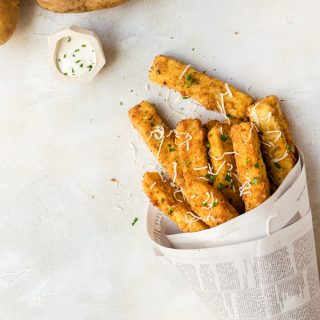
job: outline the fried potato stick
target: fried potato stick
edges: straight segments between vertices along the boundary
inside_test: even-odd
[[[260,149],[260,143],[258,134],[253,124],[246,122],[233,125],[230,132],[234,150],[238,176],[240,184],[240,194],[244,200],[246,211],[248,211],[256,207],[270,197],[270,187],[265,166]]]
[[[236,177],[236,166],[233,149],[232,141],[230,135],[230,131],[231,127],[227,124],[216,121],[209,121],[211,122],[206,126],[211,128],[207,134],[209,146],[209,153],[210,159],[213,169],[217,174],[213,178],[213,184],[241,214],[244,212],[244,203],[239,192],[239,183]]]
[[[253,99],[249,96],[230,85],[216,79],[196,70],[190,66],[166,56],[161,55],[155,57],[149,75],[150,80],[161,85],[177,91],[183,96],[187,96],[192,98],[198,102],[207,109],[219,112],[223,114],[237,118],[245,118],[247,115],[247,108],[253,103]]]
[[[174,183],[181,188],[184,186],[183,173],[180,164],[178,149],[175,144],[175,137],[173,133],[163,120],[158,114],[154,106],[150,103],[146,101],[143,101],[129,110],[128,115],[132,124],[139,133],[146,144],[158,160],[160,164]]]
[[[282,112],[278,103],[276,97],[268,97],[261,100],[249,108],[249,112],[250,120],[256,124],[260,132],[261,142],[261,146],[266,163],[267,168],[271,179],[277,187],[279,186],[294,166],[296,162],[296,158],[294,152],[295,148],[293,144],[293,140],[286,120],[281,116]],[[288,131],[290,144],[287,139]]]
[[[204,230],[209,228],[209,226],[203,222],[201,218],[192,212],[190,205],[182,198],[180,193],[179,198],[175,194],[176,190],[171,186],[169,182],[165,182],[161,179],[160,175],[156,172],[145,172],[142,183],[144,192],[149,198],[152,204],[158,208],[175,223],[182,232],[194,232]]]
[[[214,186],[210,185],[206,177],[208,173],[208,161],[205,143],[205,132],[199,119],[187,119],[179,122],[176,130],[179,134],[183,132],[186,135],[177,137],[177,141],[180,159],[186,186],[185,193],[189,203],[195,212],[201,217],[202,217],[204,222],[211,227],[213,227],[223,223],[237,216],[238,215],[237,211]],[[189,140],[186,142],[185,136],[189,136]]]

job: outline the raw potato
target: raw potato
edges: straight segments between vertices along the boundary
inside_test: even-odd
[[[253,103],[253,99],[251,97],[232,86],[227,84],[204,73],[196,70],[192,67],[167,56],[160,55],[155,58],[148,77],[154,82],[161,85],[177,91],[183,96],[188,96],[195,100],[207,109],[222,113],[230,117],[241,119],[246,118],[248,107]]]
[[[20,5],[20,1],[18,0],[0,0],[0,45],[1,45],[7,42],[13,34],[16,28],[18,22],[20,11],[19,7]]]
[[[40,6],[50,11],[62,13],[78,13],[91,11],[105,9],[114,7],[123,4],[129,0],[37,0]]]
[[[157,207],[175,223],[182,232],[194,232],[204,230],[210,228],[202,220],[202,219],[192,212],[190,205],[184,200],[180,193],[175,194],[175,190],[168,181],[163,181],[159,174],[156,172],[145,172],[142,183],[144,192],[149,198],[153,205]]]

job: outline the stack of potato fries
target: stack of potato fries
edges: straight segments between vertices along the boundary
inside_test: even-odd
[[[204,124],[198,119],[185,119],[179,122],[176,128],[170,128],[159,115],[154,105],[144,100],[129,110],[130,120],[158,161],[167,175],[156,172],[145,172],[143,179],[143,189],[150,201],[175,223],[182,232],[195,232],[214,227],[253,209],[269,198],[286,177],[297,161],[296,150],[287,120],[280,107],[277,97],[269,96],[257,101],[248,95],[227,84],[176,60],[165,56],[157,56],[153,63],[149,76],[153,82],[177,91],[184,97],[190,97],[207,109],[224,114],[225,121],[212,120]]]

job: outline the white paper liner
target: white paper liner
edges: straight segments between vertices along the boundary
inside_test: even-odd
[[[156,254],[169,261],[200,297],[209,309],[213,311],[216,319],[281,320],[320,320],[320,290],[311,213],[308,194],[303,156],[300,151],[300,160],[284,182],[274,195],[257,208],[218,227],[194,233],[182,234],[177,233],[177,228],[155,208],[151,206],[148,211],[148,231],[154,245]]]

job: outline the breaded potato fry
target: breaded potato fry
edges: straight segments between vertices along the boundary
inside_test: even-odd
[[[271,179],[277,187],[279,186],[295,165],[296,161],[291,133],[289,131],[289,139],[291,143],[288,143],[286,136],[286,131],[289,130],[287,123],[280,114],[279,109],[282,115],[282,112],[275,97],[267,97],[249,108],[249,114],[251,121],[255,123],[260,132],[261,142],[261,146],[268,171]]]
[[[166,86],[179,92],[183,96],[189,96],[198,102],[207,109],[215,111],[241,119],[246,117],[247,113],[247,108],[253,103],[253,99],[249,96],[230,85],[226,84],[223,82],[196,70],[190,66],[166,56],[161,55],[155,57],[149,75],[150,80],[163,86]]]
[[[158,114],[154,106],[150,103],[146,101],[143,101],[129,110],[128,115],[131,122],[140,135],[159,162],[170,178],[180,188],[184,186],[183,173],[180,164],[178,149],[175,144],[175,138],[173,133],[163,120]]]
[[[270,187],[265,165],[261,154],[259,137],[254,125],[248,122],[244,122],[242,123],[233,125],[230,133],[233,144],[233,151],[234,149],[238,176],[240,184],[240,194],[244,200],[246,211],[248,211],[256,207],[265,201],[270,195]]]
[[[144,192],[149,198],[152,204],[158,208],[175,223],[182,232],[195,232],[207,229],[210,227],[202,221],[202,219],[192,212],[190,205],[182,199],[180,194],[181,201],[175,195],[176,190],[171,186],[169,182],[165,182],[161,179],[160,175],[156,172],[145,172],[142,183]]]
[[[202,217],[204,222],[211,227],[213,227],[223,223],[237,216],[238,214],[236,210],[215,187],[209,184],[206,178],[208,171],[208,161],[205,144],[205,133],[202,127],[200,120],[196,119],[187,119],[179,122],[177,128],[177,132],[185,132],[184,136],[180,135],[177,139],[178,149],[185,182],[185,194],[193,210],[201,217]],[[187,142],[185,136],[189,138]]]
[[[240,213],[244,213],[244,203],[239,192],[239,183],[236,177],[236,165],[234,157],[232,141],[230,137],[230,125],[216,121],[210,121],[209,125],[211,128],[207,134],[209,146],[209,153],[211,164],[216,175],[212,176],[213,180],[213,184]]]

